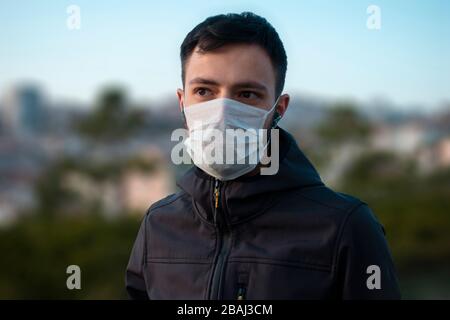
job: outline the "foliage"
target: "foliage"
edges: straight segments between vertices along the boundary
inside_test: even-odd
[[[34,215],[24,219],[11,227],[0,230],[0,252],[2,252],[2,263],[0,263],[0,298],[19,299],[109,299],[126,298],[124,282],[126,264],[139,226],[140,219],[135,216],[126,216],[113,220],[108,220],[97,214],[93,213],[74,217],[61,216],[51,218]],[[73,263],[81,268],[81,290],[68,290],[66,286],[66,268]]]
[[[84,136],[91,139],[105,142],[123,139],[129,137],[134,134],[145,126],[144,113],[138,109],[132,109],[128,107],[124,91],[118,88],[108,88],[101,95],[93,113],[78,123],[78,131]]]
[[[438,171],[428,175],[420,174],[410,162],[385,152],[370,152],[361,156],[348,172],[340,189],[345,192],[359,197],[368,203],[386,229],[387,235],[397,266],[405,272],[411,272],[415,270],[437,268],[450,265],[450,169]]]
[[[348,102],[340,102],[330,108],[329,113],[321,123],[317,126],[316,131],[323,141],[323,142],[333,144],[351,140],[358,141],[364,141],[368,136],[371,130],[369,122],[360,115],[354,105]]]

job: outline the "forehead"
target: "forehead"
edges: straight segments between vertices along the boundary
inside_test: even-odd
[[[199,77],[213,80],[224,86],[231,86],[235,83],[249,81],[257,81],[262,83],[269,89],[274,91],[275,85],[275,72],[270,59],[264,49],[257,45],[247,44],[231,44],[206,52],[201,52],[196,47],[188,59],[185,66],[185,83],[188,84],[190,80]]]

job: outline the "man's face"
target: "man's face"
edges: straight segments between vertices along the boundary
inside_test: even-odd
[[[233,44],[224,46],[206,53],[200,52],[196,48],[186,62],[185,67],[185,76],[184,91],[178,88],[177,93],[180,105],[187,107],[194,104],[218,98],[227,98],[260,108],[268,110],[272,107],[276,100],[275,91],[275,71],[269,58],[264,49],[257,45],[241,44]],[[283,116],[289,101],[289,95],[282,95],[279,100],[277,110]],[[270,116],[264,127],[269,127]]]

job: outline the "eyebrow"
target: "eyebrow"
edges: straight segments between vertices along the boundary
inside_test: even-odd
[[[189,84],[201,84],[214,85],[218,86],[219,84],[219,83],[213,80],[199,77],[198,77],[189,81]]]
[[[262,90],[264,91],[268,91],[266,86],[258,82],[254,81],[246,81],[242,82],[234,84],[233,85],[234,88],[246,88]]]
[[[266,86],[256,81],[244,81],[242,82],[236,83],[231,86],[234,88],[246,88],[257,89],[261,90],[268,91]],[[189,84],[202,84],[219,86],[220,85],[217,81],[209,79],[198,77],[189,81]]]

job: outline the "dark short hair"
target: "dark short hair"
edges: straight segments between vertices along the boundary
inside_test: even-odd
[[[277,97],[282,92],[284,85],[287,66],[287,56],[282,42],[279,37],[278,33],[266,19],[251,12],[244,12],[240,14],[231,13],[213,16],[208,18],[199,24],[187,34],[180,48],[180,54],[182,69],[182,80],[184,86],[185,78],[185,65],[187,60],[197,46],[203,52],[211,51],[228,44],[256,44],[262,47],[269,56],[275,71],[276,77],[275,92]]]

